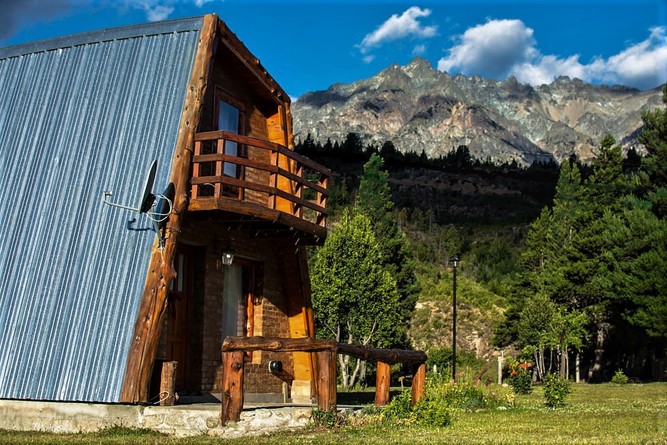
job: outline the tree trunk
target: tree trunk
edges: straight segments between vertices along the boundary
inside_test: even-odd
[[[604,367],[603,359],[605,350],[604,348],[609,325],[606,323],[598,323],[597,325],[596,348],[593,363],[589,370],[588,377],[588,382],[594,382],[602,380],[603,369]]]

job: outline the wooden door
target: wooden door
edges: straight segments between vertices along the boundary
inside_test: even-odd
[[[175,255],[174,264],[177,275],[171,284],[168,298],[166,348],[166,359],[178,362],[175,387],[178,392],[187,389],[188,354],[190,315],[192,292],[192,271],[193,265],[192,250],[184,246],[179,246]]]

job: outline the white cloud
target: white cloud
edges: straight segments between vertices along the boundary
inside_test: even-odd
[[[426,45],[422,44],[418,44],[413,48],[412,53],[413,56],[420,56],[425,54],[426,52]]]
[[[362,59],[364,63],[369,64],[375,59],[375,56],[373,55],[367,55],[362,58]]]
[[[646,40],[634,45],[607,59],[599,57],[587,64],[581,64],[578,53],[564,58],[553,55],[544,55],[537,48],[533,35],[534,31],[519,20],[491,20],[486,23],[466,30],[463,35],[457,37],[456,43],[438,63],[438,70],[480,75],[500,79],[513,75],[521,82],[536,85],[550,83],[559,76],[567,76],[595,83],[612,83],[632,86],[642,89],[655,87],[667,81],[667,27],[652,28],[650,36]]]
[[[530,60],[536,52],[534,45],[533,30],[525,26],[521,20],[491,20],[484,24],[476,26],[465,31],[463,35],[458,38],[458,43],[449,50],[449,55],[438,62],[438,70],[449,71],[455,69],[465,74],[474,74],[492,77],[499,77],[506,76],[513,66]]]
[[[145,11],[147,20],[152,21],[158,21],[166,19],[175,11],[175,5],[179,3],[184,4],[193,4],[197,7],[201,7],[205,4],[214,0],[125,0],[125,5],[133,9],[139,9]]]
[[[667,26],[652,28],[649,38],[628,48],[616,55],[610,57],[606,60],[598,58],[587,66],[590,76],[605,82],[616,83],[635,86],[641,89],[651,88],[667,82]]]
[[[377,47],[388,41],[396,40],[408,37],[427,38],[437,36],[437,26],[424,26],[417,19],[430,16],[432,11],[429,9],[424,9],[414,6],[409,8],[400,15],[394,14],[375,30],[364,37],[362,41],[358,46],[363,54],[367,54],[372,48]]]

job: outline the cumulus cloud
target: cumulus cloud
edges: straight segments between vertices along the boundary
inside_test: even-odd
[[[430,16],[431,10],[414,6],[409,8],[400,15],[394,14],[376,29],[372,32],[366,35],[358,46],[362,54],[366,54],[373,48],[380,46],[386,42],[409,37],[424,38],[433,37],[437,35],[437,26],[426,26],[420,23],[418,19]]]
[[[445,71],[456,69],[465,74],[476,74],[491,77],[499,77],[506,76],[513,66],[531,60],[536,54],[533,30],[525,26],[521,20],[491,20],[484,24],[473,27],[465,31],[463,35],[457,38],[457,44],[449,50],[449,55],[438,62],[438,69]]]
[[[657,27],[652,29],[647,39],[629,47],[617,54],[606,59],[599,57],[586,64],[581,63],[579,54],[563,57],[542,54],[537,47],[537,43],[533,37],[534,31],[519,20],[489,20],[487,23],[470,28],[455,39],[455,45],[449,49],[447,56],[440,59],[438,69],[442,71],[453,71],[470,75],[474,74],[500,79],[513,75],[521,82],[537,85],[550,83],[559,76],[567,76],[594,83],[607,83],[628,85],[643,89],[653,88],[667,81],[667,27]]]

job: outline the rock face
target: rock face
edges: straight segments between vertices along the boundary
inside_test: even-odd
[[[479,159],[499,162],[515,160],[522,164],[553,159],[560,160],[575,152],[582,160],[590,160],[600,139],[610,133],[626,148],[640,148],[636,137],[641,126],[641,110],[661,106],[661,91],[657,89],[644,92],[629,87],[586,84],[580,80],[561,77],[550,84],[537,87],[519,83],[514,77],[501,82],[475,76],[453,75],[433,69],[427,60],[416,58],[406,66],[392,65],[371,78],[348,84],[335,84],[325,91],[305,93],[292,105],[296,139],[304,140],[307,134],[324,144],[328,138],[342,142],[349,132],[357,133],[367,143],[373,142],[379,146],[390,139],[399,151],[424,152],[431,157],[443,155],[461,145],[467,145],[472,155]]]

